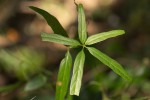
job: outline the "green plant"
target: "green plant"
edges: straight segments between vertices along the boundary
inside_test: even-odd
[[[84,49],[86,49],[95,57],[103,63],[112,69],[115,73],[119,75],[126,80],[130,82],[131,82],[132,78],[129,75],[118,62],[112,59],[97,49],[93,47],[91,47],[91,45],[107,39],[113,37],[124,34],[125,33],[124,30],[114,30],[106,32],[96,34],[88,37],[87,35],[86,22],[83,6],[82,4],[76,4],[78,13],[78,35],[79,41],[68,37],[67,33],[66,32],[59,22],[54,16],[43,10],[36,7],[30,6],[30,8],[43,16],[46,20],[49,25],[53,30],[55,34],[50,34],[43,32],[41,35],[43,41],[53,42],[57,43],[62,44],[68,47],[68,50],[66,54],[64,59],[61,61],[59,70],[57,83],[56,86],[56,100],[64,100],[65,97],[68,89],[69,79],[70,81],[70,75],[72,63],[72,58],[70,53],[70,49],[78,48],[80,47],[81,49],[79,53],[77,55],[74,62],[73,68],[73,72],[71,80],[70,89],[70,95],[76,95],[78,96],[80,91],[84,65],[86,54],[85,56]]]
[[[39,52],[35,52],[34,50],[24,47],[20,47],[19,49],[19,46],[17,50],[13,49],[11,50],[1,49],[0,52],[0,63],[2,66],[2,68],[0,68],[1,69],[4,69],[8,74],[13,73],[12,77],[13,76],[16,77],[18,80],[25,81],[30,79],[31,77],[32,76],[36,74],[41,72],[43,70],[42,65],[43,67],[45,57],[44,56],[43,54]],[[32,59],[32,63],[31,61]]]

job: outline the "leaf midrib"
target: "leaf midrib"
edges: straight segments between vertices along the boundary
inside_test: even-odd
[[[107,61],[105,57],[101,57],[106,61],[104,62],[107,62],[114,67],[112,68],[106,64],[105,63],[103,63],[109,67],[109,68],[114,69],[115,72],[117,70],[115,69],[119,70],[120,73],[122,73],[122,75],[124,75],[128,80],[132,80],[128,78],[130,77],[126,76],[127,75],[123,73],[117,68],[111,63],[112,61],[113,60],[114,62],[113,58],[111,61],[111,62],[109,62]],[[94,52],[96,55],[98,55],[98,53]],[[100,58],[97,56],[98,59]],[[118,75],[122,76],[120,74]],[[102,53],[102,55],[103,55],[103,54]],[[105,55],[104,54],[104,56],[105,56]],[[118,73],[117,72],[117,74],[118,74]]]
[[[117,34],[104,32],[102,33],[99,34],[99,33],[89,37],[87,40],[87,43],[86,44],[90,43],[91,44],[93,44],[97,42],[97,39],[100,42],[104,40],[104,39],[108,39],[105,37],[110,36],[112,36],[108,38],[110,38],[114,37],[118,35],[122,35],[118,33]],[[98,35],[102,35],[100,36],[98,38]],[[91,43],[92,41],[94,43]],[[93,39],[91,39],[92,37]],[[99,39],[101,39],[100,41]],[[96,42],[94,42],[95,40]],[[107,33],[107,34],[106,35],[106,33]],[[93,38],[93,37],[94,37],[95,38]],[[89,42],[89,40],[90,40],[90,41]]]

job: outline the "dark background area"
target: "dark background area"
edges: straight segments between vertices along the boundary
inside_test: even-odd
[[[67,31],[70,37],[74,38],[77,34],[77,13],[75,5],[73,0],[0,0],[0,100],[54,100],[55,92],[55,87],[60,60],[64,57],[66,51],[66,47],[55,43],[45,42],[41,41],[40,33],[43,32],[54,33],[43,18],[28,8],[28,6],[35,6],[43,9],[56,16],[62,25]],[[87,53],[86,55],[87,57],[85,65],[82,85],[81,92],[79,97],[74,96],[67,100],[150,100],[150,12],[150,0],[76,0],[77,3],[82,3],[84,6],[87,19],[88,34],[91,35],[97,33],[118,29],[122,29],[125,30],[126,34],[118,37],[109,39],[95,45],[97,48],[116,60],[126,69],[133,78],[133,82],[130,84],[117,75],[113,72],[106,66],[99,62]],[[77,51],[71,51],[73,58],[75,57]]]

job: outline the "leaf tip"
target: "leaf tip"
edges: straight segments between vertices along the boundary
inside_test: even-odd
[[[42,32],[40,36],[42,37],[45,36],[45,33]]]
[[[32,10],[34,10],[34,6],[27,6]]]
[[[79,96],[79,93],[75,92],[71,93],[73,92],[70,92],[70,95],[74,95]]]
[[[130,75],[128,78],[128,82],[131,83],[133,82],[133,79]]]
[[[119,31],[121,34],[125,34],[125,31],[124,30],[120,30]]]

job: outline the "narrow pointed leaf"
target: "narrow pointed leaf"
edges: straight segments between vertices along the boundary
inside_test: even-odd
[[[95,48],[91,47],[87,47],[87,48],[92,55],[98,59],[103,63],[112,69],[115,73],[119,75],[126,80],[130,82],[131,82],[132,79],[129,75],[118,62],[109,57]]]
[[[87,32],[86,25],[86,21],[84,11],[83,6],[84,5],[80,4],[76,7],[78,7],[78,32],[79,38],[82,44],[84,44],[87,38],[87,33],[86,30]]]
[[[70,90],[70,95],[77,95],[78,96],[80,91],[82,79],[83,74],[83,70],[85,58],[85,54],[84,54],[83,50],[79,52],[75,59],[73,70],[73,73],[71,81]]]
[[[64,98],[67,92],[68,88],[69,81],[70,77],[70,72],[72,64],[72,58],[69,52],[70,51],[68,51],[65,57],[61,62],[59,70],[57,82],[56,87],[56,100],[64,100]]]
[[[90,36],[87,40],[85,44],[88,45],[94,44],[105,40],[109,38],[116,37],[116,36],[124,34],[126,32],[123,30],[114,30],[112,31],[104,32]]]
[[[50,14],[46,11],[36,7],[30,6],[29,8],[33,10],[43,16],[47,22],[50,27],[51,27],[55,34],[60,34],[64,36],[68,36],[65,30],[62,26],[57,19],[57,18]]]
[[[42,33],[41,36],[43,41],[47,41],[61,44],[68,45],[74,47],[78,46],[81,44],[79,42],[73,39],[69,38],[56,34],[54,34]]]

